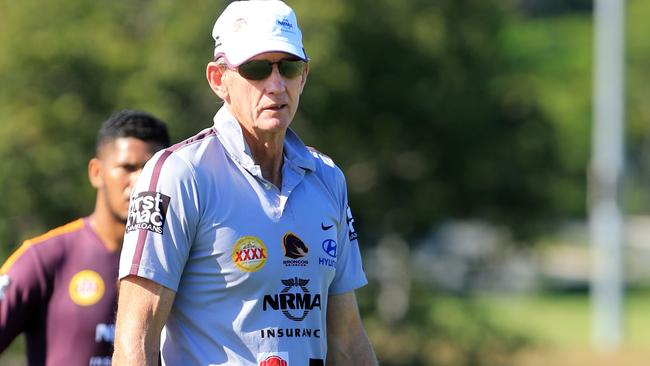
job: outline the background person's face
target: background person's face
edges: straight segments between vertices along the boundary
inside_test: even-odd
[[[101,169],[99,183],[95,186],[98,190],[98,199],[103,200],[111,215],[120,221],[126,223],[128,215],[129,200],[131,191],[144,165],[160,147],[160,146],[132,137],[119,138],[101,148],[99,155],[100,171]]]

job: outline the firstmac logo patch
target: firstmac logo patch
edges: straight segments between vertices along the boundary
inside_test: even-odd
[[[127,220],[126,233],[140,229],[148,230],[155,233],[162,234],[164,226],[166,214],[170,201],[170,197],[159,192],[141,192],[131,198],[129,210],[129,215]]]

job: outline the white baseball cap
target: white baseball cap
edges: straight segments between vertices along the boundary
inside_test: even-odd
[[[212,33],[215,43],[214,57],[225,56],[229,64],[237,66],[257,55],[267,52],[285,52],[296,56],[304,61],[308,60],[302,44],[302,33],[298,26],[296,16],[293,10],[283,2],[278,0],[249,0],[247,1],[235,1],[229,4],[216,21]]]

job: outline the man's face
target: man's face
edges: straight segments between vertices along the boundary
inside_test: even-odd
[[[288,78],[280,75],[277,65],[273,65],[273,70],[270,76],[262,80],[249,80],[244,78],[235,70],[227,69],[224,73],[222,80],[226,94],[224,99],[229,106],[231,112],[246,129],[258,135],[262,133],[287,130],[296,112],[299,103],[299,99],[305,84],[308,72],[307,65],[302,75],[292,78]],[[294,56],[281,52],[271,52],[255,56],[250,60],[263,60],[275,62],[285,59],[295,59]]]
[[[94,187],[98,189],[98,208],[104,207],[109,210],[109,214],[119,221],[126,223],[128,212],[130,193],[144,165],[161,146],[132,137],[124,137],[110,142],[101,147],[97,158],[93,159],[98,166],[96,177],[91,177],[91,181]]]

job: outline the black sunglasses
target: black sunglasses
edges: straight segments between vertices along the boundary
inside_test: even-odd
[[[305,68],[305,62],[298,59],[284,59],[276,62],[272,62],[267,60],[252,60],[242,64],[236,68],[239,74],[243,77],[250,80],[263,80],[270,76],[273,70],[273,65],[277,63],[279,73],[284,77],[291,79],[296,77],[302,74]]]

